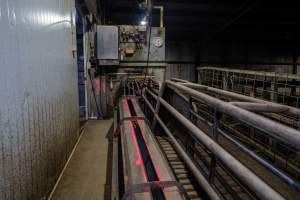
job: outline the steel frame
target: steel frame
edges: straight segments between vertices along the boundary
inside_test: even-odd
[[[219,111],[228,113],[240,119],[243,118],[243,121],[252,125],[258,125],[263,130],[272,134],[275,138],[287,140],[289,145],[299,149],[300,136],[298,131],[251,112],[247,110],[253,109],[254,104],[245,104],[253,108],[246,110],[240,105],[233,105],[238,103],[231,103],[225,102],[209,97],[205,94],[190,88],[186,87],[189,82],[178,79],[174,81],[168,81],[162,86],[163,88],[168,87],[176,93],[181,92],[198,100],[203,103],[206,103],[216,108],[215,119],[213,123],[208,122],[209,126],[213,127],[214,133],[213,139],[205,136],[203,132],[162,98],[165,89],[160,90],[159,96],[149,90],[145,90],[142,96],[144,100],[154,115],[154,119],[151,127],[154,128],[157,121],[169,137],[176,148],[185,159],[186,163],[190,163],[189,167],[193,169],[193,162],[178,143],[158,114],[161,105],[165,108],[189,130],[197,138],[219,159],[243,181],[252,190],[261,198],[266,199],[284,199],[280,195],[246,168],[217,144],[218,134],[221,134],[244,152],[249,155],[255,160],[271,171],[297,190],[299,190],[299,184],[284,173],[276,168],[272,165],[264,160],[240,143],[220,129],[218,123],[219,119],[218,115]],[[266,106],[259,104],[259,111],[266,112],[286,112],[290,107],[279,106],[274,104],[270,106]],[[204,188],[204,189],[209,188],[206,192],[212,196],[214,196],[215,192],[210,190],[211,186],[208,187],[209,181],[199,178],[198,181]],[[149,101],[146,94],[150,94],[157,102],[155,108]],[[191,170],[195,176],[200,174],[199,169],[197,169]],[[211,167],[211,176],[213,176],[213,167]],[[293,115],[298,112],[292,109]],[[250,118],[245,116],[250,114]],[[259,120],[255,120],[258,116]],[[257,122],[261,120],[261,124]],[[196,116],[200,118],[202,117],[197,115]],[[203,121],[207,122],[204,118]],[[274,126],[276,129],[274,132]],[[195,113],[190,112],[195,115]]]
[[[204,85],[222,89],[254,97],[292,106],[295,107],[300,107],[300,75],[294,74],[285,74],[272,72],[247,70],[233,69],[214,67],[197,67],[198,73],[198,77],[199,83]]]

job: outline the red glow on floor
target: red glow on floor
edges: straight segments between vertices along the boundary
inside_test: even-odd
[[[158,182],[159,181],[163,180],[163,177],[160,171],[161,171],[154,163],[154,167],[158,178]],[[144,133],[142,124],[141,120],[137,120],[137,122],[140,128],[142,135],[143,138],[147,145],[148,145],[147,140],[145,140],[145,133]],[[150,151],[152,150],[147,147],[149,152],[149,154],[151,158],[151,160],[154,160],[152,154],[153,156],[153,152]]]
[[[132,122],[131,124],[130,122],[130,133],[132,138],[134,142],[135,148],[138,155],[138,159],[136,161],[136,165],[142,169],[142,176],[146,179],[147,179],[146,176],[145,170],[143,164],[143,162],[140,150],[139,149],[139,148],[136,136],[133,126]],[[131,116],[130,110],[129,107],[127,100],[132,98],[127,96],[126,99],[126,101],[124,101],[124,107],[127,113],[127,116]]]
[[[128,103],[127,104],[127,100],[125,100],[124,103],[124,107],[128,117],[131,116],[131,115]],[[127,99],[127,98],[126,97],[126,99]]]
[[[142,176],[146,179],[147,179],[146,176],[146,175],[144,167],[142,158],[141,153],[139,149],[139,148],[135,132],[133,126],[132,122],[131,124],[130,122],[130,133],[134,142],[136,151],[138,155],[138,159],[136,160],[136,164],[137,166],[142,168]]]
[[[136,163],[137,166],[142,168],[142,176],[146,179],[147,179],[146,172],[143,164],[143,160],[141,154],[138,144],[135,132],[132,123],[130,123],[130,133],[132,138],[134,142],[135,148],[138,155],[138,158],[135,163]],[[130,110],[129,107],[127,100],[130,100],[131,98],[130,96],[126,96],[126,100],[124,102],[124,107],[127,114],[127,116],[131,116]],[[148,141],[146,140],[145,139],[145,135],[141,121],[136,119],[137,123],[140,128],[144,141]],[[163,180],[163,177],[161,173],[160,169],[156,168],[158,167],[154,165],[157,176],[159,181]],[[152,160],[153,160],[153,155],[152,157],[153,151],[152,153],[148,147],[148,149],[149,153]]]

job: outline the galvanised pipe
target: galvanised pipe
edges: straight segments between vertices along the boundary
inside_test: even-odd
[[[267,101],[248,96],[243,95],[236,93],[207,86],[193,83],[189,82],[182,82],[182,80],[180,84],[181,84],[190,88],[203,90],[226,96],[232,98],[239,100],[248,102],[252,102],[266,104],[277,106],[287,109],[287,110],[282,113],[293,116],[298,118],[299,120],[300,118],[300,109],[295,108],[293,107],[280,104]],[[174,80],[179,82],[178,78],[177,80]]]
[[[284,199],[279,193],[274,190],[268,185],[242,164],[225,150],[197,127],[179,112],[170,105],[163,99],[160,98],[159,100],[164,107],[193,134],[196,138],[218,158],[223,163],[231,170],[233,174],[253,191],[260,198],[266,200],[282,200]],[[151,91],[147,90],[154,98],[157,98],[157,95],[153,94]],[[170,84],[170,81],[165,81],[169,84]]]
[[[230,104],[234,105],[246,110],[254,112],[263,112],[276,113],[280,113],[284,112],[288,110],[287,108],[281,106],[277,106],[272,104],[259,103],[249,102],[230,102]]]
[[[296,149],[300,150],[300,131],[297,130],[284,125],[254,113],[248,111],[233,105],[227,102],[222,101],[218,99],[201,92],[195,90],[185,86],[181,84],[175,83],[171,81],[166,81],[167,84],[176,88],[180,90],[209,105],[217,109],[221,112],[231,115],[237,119],[246,123],[261,130],[265,131],[270,134],[277,139],[295,148]]]
[[[211,200],[220,200],[220,198],[206,179],[202,174],[197,167],[190,158],[187,153],[186,153],[173,135],[155,111],[151,104],[146,98],[143,94],[142,96],[143,98],[146,103],[152,112],[153,112],[154,116],[167,135],[170,139],[176,150],[181,156],[195,177],[195,178],[199,184],[204,190],[207,194]]]
[[[156,100],[157,100],[155,111],[155,113],[153,114],[158,114],[158,113],[160,109],[160,103],[159,98],[162,98],[163,94],[165,90],[166,85],[164,81],[159,91],[159,93]],[[153,131],[156,125],[156,120],[155,116],[154,116],[152,122],[151,128]]]
[[[300,185],[299,183],[295,181],[283,172],[278,169],[260,157],[252,151],[247,148],[242,144],[227,134],[222,130],[219,128],[218,130],[223,136],[249,156],[262,165],[266,168],[270,170],[271,172],[279,177],[292,187],[297,191],[300,191]],[[210,122],[206,120],[194,111],[190,109],[191,114],[197,118],[197,119],[206,124],[211,128],[213,127],[213,123]],[[246,102],[240,102],[243,103],[248,103]],[[175,92],[176,88],[174,91]]]
[[[170,79],[173,81],[184,83],[189,83],[189,81],[183,79],[175,78]]]
[[[228,140],[256,161],[269,170],[274,174],[279,177],[292,187],[297,191],[300,191],[300,185],[290,177],[280,170],[276,168],[268,162],[263,159],[256,154],[252,151],[236,140],[219,128],[218,131],[222,135]]]

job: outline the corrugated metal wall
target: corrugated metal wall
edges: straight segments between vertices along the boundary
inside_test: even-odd
[[[72,32],[74,21],[74,0],[0,0],[0,134],[0,199],[28,199],[32,200],[44,198],[53,186],[78,136],[79,120],[78,106],[77,69],[72,54],[72,47],[74,43]]]
[[[196,71],[194,61],[195,63],[195,46],[193,43],[183,42],[167,42],[166,47],[166,58],[168,62],[166,70],[166,79],[177,78],[179,78],[191,81],[195,81],[195,79]]]
[[[202,65],[200,66],[215,66],[227,68],[234,68],[254,70],[269,71],[281,73],[293,73],[293,66],[296,62],[300,63],[300,48],[297,43],[293,43],[286,41],[279,41],[275,42],[261,41],[240,42],[232,41],[218,41],[206,43],[199,45],[199,60]],[[300,67],[298,63],[298,74],[300,74]],[[294,61],[294,56],[296,56],[296,61]]]
[[[178,78],[191,81],[192,82],[196,81],[195,80],[195,64],[187,64],[189,63],[181,64],[176,63],[174,64],[168,64],[166,70],[166,79],[177,78]]]

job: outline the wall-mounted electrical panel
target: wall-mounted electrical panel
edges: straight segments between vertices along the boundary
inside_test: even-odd
[[[120,43],[119,45],[121,57],[120,56],[121,61],[131,62],[146,62],[149,56],[149,61],[154,62],[161,62],[165,61],[165,28],[153,27],[151,29],[144,26],[128,26],[124,25],[119,27],[120,31],[119,38]],[[149,36],[151,32],[151,38]],[[149,44],[149,39],[150,41],[150,47]]]
[[[119,63],[119,30],[118,26],[106,26],[100,25],[102,26],[97,26],[97,31],[96,35],[97,41],[96,39],[97,59],[100,65],[118,65]]]
[[[97,26],[97,59],[100,66],[115,65],[121,64],[130,66],[134,65],[139,66],[137,65],[143,66],[148,61],[155,65],[156,62],[164,63],[165,59],[165,28],[155,27],[150,28],[145,26],[132,26],[128,25],[112,26],[104,26],[100,25],[102,26]]]

